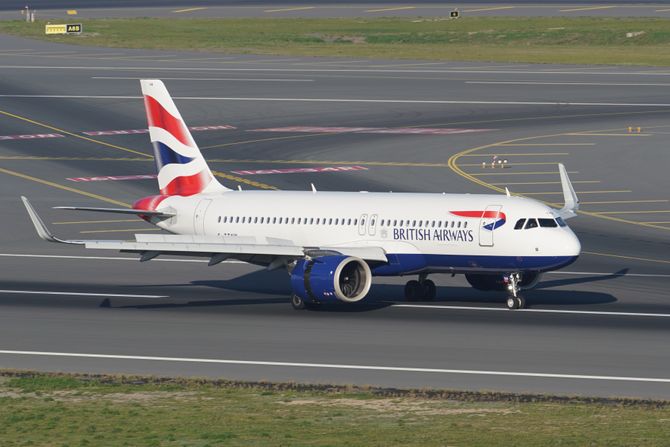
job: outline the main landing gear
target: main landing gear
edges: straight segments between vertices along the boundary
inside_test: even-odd
[[[436,287],[434,282],[427,279],[427,274],[421,274],[418,281],[416,280],[411,280],[406,283],[404,290],[404,296],[407,301],[422,301],[420,300],[430,301],[434,300],[436,296]]]
[[[521,276],[519,273],[513,273],[508,276],[505,279],[509,293],[506,303],[508,309],[512,310],[525,308],[526,304],[525,299],[521,296],[520,292],[520,288]]]

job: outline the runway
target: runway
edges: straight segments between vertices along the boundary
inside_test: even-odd
[[[667,136],[670,132],[670,70],[654,67],[601,67],[272,57],[88,48],[4,37],[0,43],[0,174],[3,221],[0,236],[0,368],[226,377],[234,379],[368,384],[393,387],[427,387],[670,399],[670,305],[666,289],[670,281],[670,200],[666,186]],[[313,182],[319,190],[471,192],[511,191],[556,204],[562,201],[556,163],[565,163],[584,206],[582,215],[569,222],[582,241],[583,255],[565,272],[547,273],[537,290],[527,293],[530,309],[520,312],[503,311],[502,295],[472,291],[461,277],[436,276],[439,299],[431,303],[405,303],[402,299],[403,278],[379,280],[373,287],[370,300],[362,305],[296,313],[287,303],[288,281],[284,272],[267,272],[238,262],[209,267],[199,260],[161,259],[140,264],[129,255],[60,246],[39,241],[17,196],[27,195],[56,234],[72,238],[126,238],[137,232],[155,230],[139,220],[53,210],[52,205],[123,206],[155,191],[154,168],[137,78],[163,78],[221,182],[232,188],[308,189]],[[494,156],[508,163],[490,167]]]
[[[152,17],[193,18],[292,17],[320,18],[359,17],[448,17],[452,11],[458,10],[462,17],[501,16],[527,17],[546,16],[647,17],[670,17],[670,8],[665,2],[646,2],[623,0],[565,0],[543,1],[521,0],[514,1],[494,0],[474,0],[446,3],[436,0],[426,0],[419,2],[401,2],[397,0],[356,2],[336,2],[325,0],[304,0],[281,3],[273,1],[205,0],[185,2],[181,0],[71,0],[67,1],[33,0],[28,6],[38,11],[38,18],[49,19]],[[25,2],[17,0],[5,0],[0,7],[0,19],[21,19],[20,12],[25,6]],[[67,13],[73,10],[77,11],[76,17]]]

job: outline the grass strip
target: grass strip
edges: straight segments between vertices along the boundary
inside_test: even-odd
[[[419,445],[426,446],[460,445],[477,446],[513,445],[518,446],[620,446],[627,445],[646,446],[665,445],[670,436],[670,407],[664,402],[531,396],[519,399],[514,395],[421,390],[396,390],[333,386],[231,382],[219,380],[175,379],[129,376],[55,374],[28,372],[5,372],[0,375],[0,441],[3,446],[43,445],[64,446],[104,445],[109,446],[232,446],[243,445],[332,446],[336,445],[369,446]]]
[[[44,31],[45,22],[28,23],[20,21],[0,21],[0,33],[4,33],[53,41],[108,47],[207,51],[234,54],[257,54],[299,56],[335,56],[359,58],[483,61],[540,63],[609,64],[670,66],[670,19],[658,18],[534,17],[465,17],[455,20],[436,18],[284,19],[274,18],[212,19],[178,19],[156,18],[81,20],[85,31],[82,35],[58,36],[45,36]]]

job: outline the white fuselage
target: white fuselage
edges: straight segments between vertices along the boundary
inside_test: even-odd
[[[457,194],[255,191],[228,191],[220,194],[202,194],[188,197],[174,196],[163,200],[157,209],[174,212],[178,215],[157,225],[176,234],[205,236],[227,242],[290,244],[307,247],[382,247],[391,262],[397,261],[397,268],[377,269],[376,274],[401,274],[422,271],[499,271],[528,270],[543,271],[559,268],[574,261],[580,252],[580,243],[568,226],[514,228],[519,219],[555,219],[559,216],[554,210],[535,200],[501,195]]]

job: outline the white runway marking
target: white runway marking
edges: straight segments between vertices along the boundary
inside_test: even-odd
[[[111,297],[134,298],[152,298],[150,299],[168,298],[168,296],[152,295],[121,294],[95,293],[73,292],[51,291],[37,291],[15,290],[10,290],[0,289],[0,294],[4,293],[7,294],[24,294],[47,295],[79,296],[102,297]]]
[[[606,75],[625,76],[629,75],[648,76],[670,76],[670,69],[664,72],[642,71],[627,72],[623,71],[598,72],[588,71],[581,71],[577,68],[573,71],[547,70],[479,70],[453,69],[398,69],[340,68],[273,68],[209,67],[124,67],[106,66],[102,67],[84,66],[4,65],[0,65],[0,68],[11,69],[24,69],[47,70],[51,69],[74,70],[119,71],[150,71],[154,72],[167,71],[177,71],[196,72],[200,71],[229,72],[276,72],[355,73],[442,73],[446,74],[455,73],[486,74],[537,74],[542,75],[547,74],[570,75]],[[249,61],[251,65],[255,61]]]
[[[412,304],[393,304],[389,307],[426,309],[445,310],[463,310],[486,311],[494,311],[519,313],[540,313],[563,314],[594,315],[605,316],[646,317],[669,318],[670,314],[660,313],[647,313],[625,312],[601,311],[586,311],[572,310],[550,309],[521,309],[512,311],[503,307],[488,307],[466,306],[434,305]]]
[[[629,273],[623,273],[593,272],[585,272],[563,271],[550,271],[545,274],[571,275],[597,275],[606,276],[629,277],[651,277],[666,278],[670,278],[670,274],[651,274]]]
[[[466,84],[481,84],[504,85],[559,85],[582,86],[641,86],[668,87],[670,84],[666,83],[607,83],[585,82],[551,82],[529,81],[465,81]]]
[[[212,97],[176,96],[172,99],[181,100],[206,100],[239,101],[284,102],[344,103],[381,103],[404,104],[443,104],[466,105],[537,105],[560,106],[586,106],[609,107],[670,107],[670,103],[629,103],[607,102],[575,102],[553,101],[491,101],[469,100],[424,100],[402,99],[379,99],[357,98],[288,98],[266,97]],[[0,98],[31,98],[54,99],[142,99],[142,96],[109,95],[58,95],[2,94]]]
[[[0,253],[0,257],[13,257],[36,258],[64,259],[87,260],[104,260],[127,261],[134,261],[138,262],[139,258],[125,257],[116,257],[108,256],[110,257],[96,256],[81,256],[59,255],[28,254],[27,254]],[[207,260],[195,259],[154,259],[150,262],[179,262],[202,263],[207,263]]]
[[[135,355],[123,355],[37,351],[5,350],[0,350],[0,354],[48,357],[82,358],[95,359],[152,361],[165,362],[218,364],[302,368],[334,369],[349,370],[424,373],[474,375],[518,377],[566,379],[657,383],[670,383],[670,378],[659,378],[639,377],[553,373],[481,370],[431,368],[392,366],[337,364],[265,361],[199,358],[168,357]]]
[[[314,79],[298,79],[276,78],[176,78],[162,77],[161,80],[178,81],[231,81],[254,82],[314,82]],[[122,77],[100,76],[94,76],[90,79],[111,80],[140,80],[145,78],[137,77]]]
[[[102,256],[86,256],[64,255],[27,254],[0,253],[0,257],[39,258],[86,260],[103,260],[126,261],[132,261],[139,262],[139,258],[111,256],[106,257]],[[171,262],[194,263],[208,263],[208,260],[196,259],[178,259],[160,258],[158,259],[152,259],[151,262]],[[244,262],[230,259],[222,262],[224,263],[232,263],[239,264]]]

